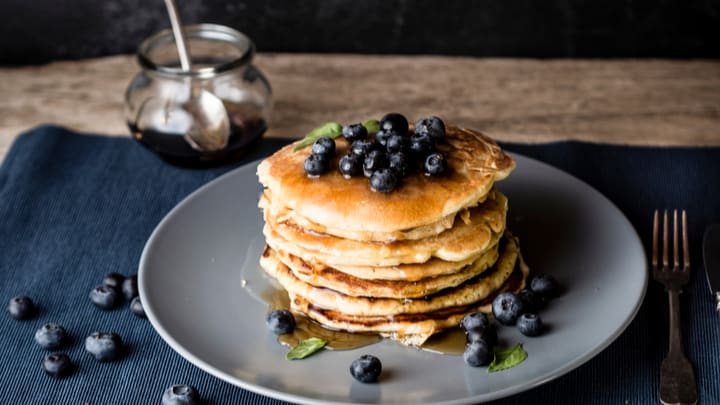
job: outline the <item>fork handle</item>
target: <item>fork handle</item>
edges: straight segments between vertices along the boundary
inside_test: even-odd
[[[680,312],[679,291],[676,289],[668,289],[669,305],[669,352],[671,353],[676,352],[683,353],[680,322]]]

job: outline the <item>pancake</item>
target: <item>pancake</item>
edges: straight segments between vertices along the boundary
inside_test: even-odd
[[[336,226],[324,226],[313,222],[303,217],[293,210],[274,201],[271,197],[270,190],[265,190],[259,202],[259,207],[265,210],[269,210],[271,216],[276,217],[278,222],[290,224],[314,233],[326,234],[359,241],[384,242],[391,242],[403,240],[417,240],[438,234],[452,227],[457,216],[467,222],[469,215],[468,208],[462,208],[459,212],[453,213],[435,222],[414,228],[389,232],[377,232],[350,230]]]
[[[486,298],[499,288],[508,278],[513,271],[519,254],[519,247],[515,238],[508,235],[501,241],[500,255],[493,268],[459,285],[419,299],[403,299],[381,298],[369,296],[358,297],[346,295],[328,288],[313,286],[297,278],[291,270],[275,256],[264,253],[260,260],[261,267],[270,275],[278,281],[291,297],[300,296],[317,306],[329,310],[333,310],[346,315],[369,316],[391,316],[399,314],[418,314],[436,311],[445,308],[456,306],[468,305]]]
[[[292,310],[303,314],[330,329],[340,330],[357,333],[378,333],[382,336],[410,346],[420,346],[432,335],[446,329],[458,326],[465,315],[471,312],[478,311],[490,313],[492,300],[501,292],[510,291],[517,293],[525,287],[529,271],[520,256],[518,264],[504,284],[490,295],[482,300],[471,304],[445,308],[432,312],[417,314],[399,314],[391,316],[354,316],[323,308],[313,304],[301,296],[295,296],[291,298],[291,306]]]
[[[389,194],[370,191],[367,178],[357,177],[346,179],[337,170],[337,159],[333,160],[330,172],[316,178],[307,177],[302,164],[312,151],[309,147],[293,153],[294,144],[288,145],[260,163],[257,172],[260,182],[272,192],[272,198],[313,223],[329,228],[337,227],[341,223],[343,229],[354,232],[387,233],[416,228],[437,222],[465,208],[476,205],[492,189],[494,182],[506,178],[515,167],[515,161],[500,149],[493,140],[478,132],[453,126],[447,126],[445,142],[437,144],[437,149],[445,154],[449,169],[448,174],[443,176],[412,175],[405,178],[397,189]],[[336,139],[336,156],[347,154],[349,144],[341,137]]]
[[[410,282],[405,280],[377,280],[357,278],[327,266],[317,265],[312,265],[293,255],[267,247],[267,255],[274,256],[290,269],[295,277],[304,282],[313,286],[327,288],[351,296],[368,296],[378,298],[393,298],[397,299],[410,298],[421,298],[435,293],[441,290],[454,287],[478,275],[492,266],[498,258],[497,248],[490,249],[475,261],[455,272]]]
[[[434,257],[447,261],[461,261],[480,254],[489,248],[494,235],[504,230],[507,207],[507,200],[503,194],[494,190],[484,203],[471,209],[468,223],[458,220],[454,226],[438,235],[415,241],[399,241],[390,243],[362,242],[309,232],[287,223],[278,223],[265,211],[265,225],[263,230],[267,243],[275,249],[287,251],[308,261],[318,261],[331,265],[384,266],[394,266],[403,263],[423,263]]]

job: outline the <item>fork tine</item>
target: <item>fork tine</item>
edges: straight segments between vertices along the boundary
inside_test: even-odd
[[[682,228],[683,248],[684,268],[682,268],[686,271],[690,269],[690,257],[688,239],[687,215],[685,209],[682,212]]]
[[[663,255],[662,253],[663,266],[666,267],[668,266],[668,212],[665,208],[663,215]]]
[[[679,270],[679,263],[680,259],[679,258],[680,254],[679,250],[678,237],[679,233],[678,228],[678,213],[677,209],[673,209],[673,258],[674,270]]]
[[[659,212],[657,209],[654,211],[653,222],[653,231],[652,254],[652,264],[653,268],[657,268],[658,262],[658,242]]]

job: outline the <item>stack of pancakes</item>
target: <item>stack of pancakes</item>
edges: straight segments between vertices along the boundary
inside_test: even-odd
[[[492,298],[501,291],[522,289],[527,273],[522,266],[515,266],[519,259],[519,244],[506,230],[507,198],[493,187],[494,182],[507,177],[516,164],[492,140],[475,131],[448,125],[445,141],[436,146],[447,158],[449,171],[445,176],[435,177],[413,174],[403,179],[401,185],[390,193],[372,192],[365,177],[345,179],[337,169],[337,158],[333,160],[330,171],[317,178],[307,177],[302,164],[310,153],[310,147],[295,152],[290,144],[262,162],[258,168],[258,176],[265,189],[258,205],[264,210],[266,248],[260,260],[262,268],[279,282],[289,295],[292,309],[332,329],[380,334],[408,345],[420,345],[433,334],[459,324],[464,315],[477,310],[487,311]],[[349,146],[343,138],[337,138],[337,157],[348,153]]]

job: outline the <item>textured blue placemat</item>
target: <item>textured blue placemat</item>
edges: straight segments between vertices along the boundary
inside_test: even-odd
[[[196,368],[170,349],[147,321],[133,316],[126,307],[110,311],[101,311],[91,304],[86,295],[108,272],[135,273],[143,245],[160,219],[183,198],[199,186],[236,166],[204,170],[182,169],[168,165],[130,139],[79,135],[58,127],[44,126],[19,136],[0,168],[0,296],[3,312],[0,318],[0,404],[134,404],[159,403],[164,388],[177,382],[195,385],[209,404],[271,404],[282,403],[229,385]],[[648,245],[652,206],[684,207],[689,209],[694,268],[692,285],[682,299],[686,350],[697,371],[701,404],[720,404],[720,318],[714,313],[701,269],[700,238],[705,223],[720,222],[720,148],[636,148],[567,142],[545,145],[504,144],[507,149],[548,162],[588,182],[610,198],[625,213]],[[591,361],[567,375],[543,386],[494,403],[501,404],[549,403],[558,404],[657,404],[658,370],[667,346],[667,298],[659,285],[651,282],[645,301],[636,319],[617,341]],[[77,371],[65,379],[51,379],[42,372],[41,361],[45,352],[32,340],[35,329],[48,322],[62,323],[74,339],[66,351],[78,365]],[[121,361],[100,364],[83,351],[83,338],[95,330],[111,330],[120,333],[131,349]],[[33,297],[40,306],[40,314],[29,321],[14,321],[3,311],[9,299],[22,293]],[[248,161],[276,150],[284,141],[263,140],[243,161]]]

